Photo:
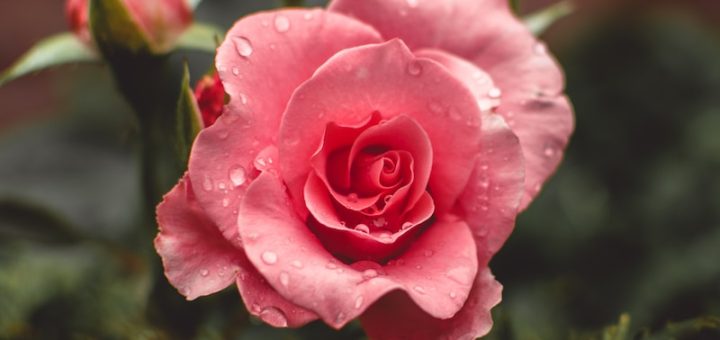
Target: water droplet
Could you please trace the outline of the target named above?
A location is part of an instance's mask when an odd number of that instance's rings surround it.
[[[287,327],[288,323],[287,319],[284,313],[278,309],[274,307],[265,307],[258,315],[260,319],[269,324],[275,327]]]
[[[209,271],[205,269],[203,270],[202,270],[200,274],[201,274],[202,277],[207,277],[209,275]]]
[[[242,93],[239,93],[239,97],[241,101],[242,104],[245,105],[248,103],[248,99],[246,95]]]
[[[481,170],[486,171],[489,169],[489,165],[485,164],[483,164],[480,166]]]
[[[246,172],[244,168],[240,166],[239,166],[232,168],[229,173],[229,177],[234,186],[237,187],[243,185],[247,180],[247,176]]]
[[[556,151],[555,150],[553,147],[549,146],[547,146],[544,150],[544,154],[546,157],[550,157],[554,156]]]
[[[232,74],[236,76],[238,76],[240,73],[240,71],[238,67],[233,67],[232,70]]]
[[[434,253],[432,250],[425,250],[424,252],[424,256],[427,257],[432,257]]]
[[[295,260],[291,262],[292,266],[298,269],[304,268],[303,267],[303,266],[302,262],[298,260]]]
[[[500,98],[502,94],[502,91],[498,88],[494,87],[488,91],[488,97],[495,99]]]
[[[378,276],[378,272],[376,270],[372,269],[368,269],[364,271],[363,272],[363,277],[367,279],[369,279],[374,278]]]
[[[314,17],[314,13],[310,12],[306,12],[303,17],[304,17],[305,20],[309,20],[308,21],[313,19]]]
[[[457,121],[461,119],[462,117],[462,116],[459,111],[455,108],[454,107],[450,107],[448,113],[451,119]]]
[[[345,320],[346,316],[344,312],[339,312],[336,317],[336,322],[339,323],[343,322]]]
[[[226,182],[219,181],[221,182],[218,182],[217,186],[218,190],[223,190],[223,191],[227,189],[227,187],[225,183]]]
[[[254,160],[254,164],[255,168],[261,171],[266,169],[267,167],[267,162],[264,158],[260,157],[259,157]]]
[[[401,230],[406,230],[413,226],[413,223],[409,222],[404,222],[401,227]]]
[[[420,270],[423,268],[421,264],[420,266],[419,264],[415,266],[415,269]]]
[[[335,262],[331,261],[326,264],[326,268],[331,269],[337,269],[337,264]]]
[[[380,232],[378,235],[379,238],[384,241],[390,241],[392,238],[392,234],[388,232]]]
[[[277,263],[278,259],[278,258],[277,254],[271,251],[266,251],[262,253],[261,257],[263,261],[267,264],[271,265]]]
[[[280,282],[284,287],[288,287],[290,278],[288,273],[284,271],[280,273],[279,278]]]
[[[452,290],[449,294],[450,298],[452,298],[452,299],[456,298],[457,294],[453,291]]]
[[[344,221],[339,221],[339,224],[344,227],[345,227],[347,223]]]
[[[224,198],[222,201],[222,206],[224,207],[228,207],[230,203],[230,200],[228,198]]]
[[[428,104],[430,110],[434,113],[439,114],[443,112],[443,108],[442,105],[436,102],[430,102],[429,106]]]
[[[387,221],[384,216],[383,218],[382,216],[373,220],[373,225],[376,227],[380,228],[386,226],[387,222]]]
[[[414,8],[416,8],[418,5],[418,0],[406,0],[407,3],[409,7]]]
[[[425,294],[426,292],[424,288],[420,286],[416,286],[418,285],[414,286],[413,288],[417,293],[421,294]]]
[[[450,270],[445,274],[450,279],[462,285],[469,285],[473,283],[473,278],[470,271],[465,267],[457,267]]]
[[[355,193],[351,193],[347,195],[347,200],[352,203],[354,203],[358,202],[358,195]]]
[[[423,68],[419,61],[416,60],[409,62],[407,70],[410,75],[414,76],[418,76],[422,73],[423,69]]]
[[[290,29],[290,23],[289,19],[285,16],[281,15],[277,15],[274,21],[275,30],[281,33],[286,32]]]
[[[211,191],[213,189],[213,185],[212,181],[209,176],[205,176],[203,183],[203,189],[207,191]]]
[[[545,54],[547,51],[547,47],[544,43],[540,42],[537,42],[533,47],[534,54],[535,53],[539,55]]]
[[[253,48],[251,43],[247,38],[239,36],[235,37],[233,37],[232,40],[235,46],[237,53],[242,57],[246,58],[252,55],[253,51]]]
[[[361,232],[365,233],[369,233],[370,231],[368,226],[364,224],[357,224],[354,229]]]
[[[359,296],[355,299],[355,303],[354,306],[356,309],[360,309],[364,301],[364,300],[363,296]]]

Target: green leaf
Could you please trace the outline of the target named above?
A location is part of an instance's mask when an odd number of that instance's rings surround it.
[[[646,338],[649,340],[674,339],[690,339],[699,338],[699,334],[704,332],[708,335],[713,334],[716,336],[720,335],[720,317],[712,316],[707,316],[678,322],[668,323],[665,328],[657,332]]]
[[[27,239],[51,243],[69,243],[77,241],[82,238],[73,227],[64,219],[54,212],[35,205],[16,200],[5,199],[0,201],[0,234],[4,241],[12,239]]]
[[[187,163],[192,143],[202,127],[201,116],[190,82],[189,70],[186,63],[184,70],[180,92],[180,94],[177,105],[176,116],[176,141],[177,151],[181,161],[183,164]]]
[[[133,19],[125,4],[122,0],[90,0],[89,12],[91,32],[98,47],[107,59],[118,52],[134,54],[139,54],[151,52],[158,53],[161,47],[153,46],[151,41]]]
[[[27,52],[14,64],[0,75],[0,86],[19,77],[51,67],[69,63],[92,62],[98,61],[98,58],[92,50],[71,33],[62,33],[43,39]]]
[[[525,17],[524,21],[527,27],[536,35],[540,35],[555,22],[573,12],[574,8],[570,1],[565,0],[554,4],[546,8]]]
[[[178,48],[202,51],[213,53],[215,53],[220,41],[223,39],[223,32],[218,28],[209,24],[195,23],[182,34],[178,40],[177,45]]]

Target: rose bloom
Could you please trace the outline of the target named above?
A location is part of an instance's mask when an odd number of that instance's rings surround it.
[[[217,52],[216,67],[230,100],[215,123],[199,133],[191,153],[188,172],[156,209],[160,232],[155,241],[168,279],[188,300],[214,293],[235,283],[249,312],[276,327],[297,327],[318,319],[337,329],[358,316],[370,338],[389,339],[474,338],[488,333],[492,324],[490,309],[501,301],[501,289],[487,265],[511,233],[517,214],[528,205],[558,164],[573,127],[572,109],[563,92],[563,75],[555,60],[509,10],[506,0],[334,0],[327,10],[288,9],[254,14],[238,20]]]
[[[131,19],[137,26],[141,33],[158,52],[164,52],[170,50],[176,40],[192,22],[192,12],[187,0],[123,0],[122,2]],[[89,0],[67,0],[65,8],[67,21],[71,29],[80,40],[87,44],[91,44],[92,39],[89,27]]]

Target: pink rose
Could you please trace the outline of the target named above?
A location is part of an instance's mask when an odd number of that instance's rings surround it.
[[[546,50],[511,13],[505,0],[334,0],[327,10],[282,10],[253,14],[236,23],[219,49],[216,64],[230,101],[216,123],[199,134],[191,152],[188,173],[157,208],[160,235],[154,241],[169,280],[188,300],[213,293],[235,283],[249,311],[271,325],[297,327],[318,318],[337,329],[358,316],[369,336],[377,339],[472,338],[486,334],[492,326],[490,309],[501,300],[501,289],[487,265],[511,233],[517,213],[526,207],[558,164],[573,127],[572,109],[563,92],[563,74]]]
[[[133,21],[150,44],[158,51],[168,51],[177,39],[192,22],[192,12],[186,0],[121,0]],[[66,16],[71,30],[84,42],[90,45],[92,38],[89,29],[89,15],[88,0],[66,0]]]

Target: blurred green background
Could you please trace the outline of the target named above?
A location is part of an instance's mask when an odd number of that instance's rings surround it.
[[[566,70],[568,94],[575,105],[577,126],[564,162],[534,204],[520,216],[515,232],[490,265],[504,287],[504,301],[493,311],[496,323],[489,339],[513,339],[629,339],[651,334],[658,339],[720,339],[720,140],[720,1],[621,1],[586,0],[578,2],[576,12],[556,24],[543,37]],[[128,107],[114,90],[108,70],[97,65],[62,68],[19,80],[0,88],[0,339],[122,339],[126,338],[295,339],[360,339],[365,335],[355,322],[338,333],[317,322],[299,330],[274,330],[248,317],[235,289],[191,302],[185,302],[163,278],[158,257],[150,246],[157,227],[142,218],[136,123]],[[65,29],[62,0],[3,1],[0,13],[0,70],[5,68],[40,38]],[[228,29],[241,15],[278,6],[269,0],[204,0],[195,18]],[[212,65],[212,56],[192,53],[172,56],[179,73],[182,60],[189,60],[194,80]],[[524,15],[552,1],[523,0],[519,10]],[[307,1],[320,6],[324,1]]]

